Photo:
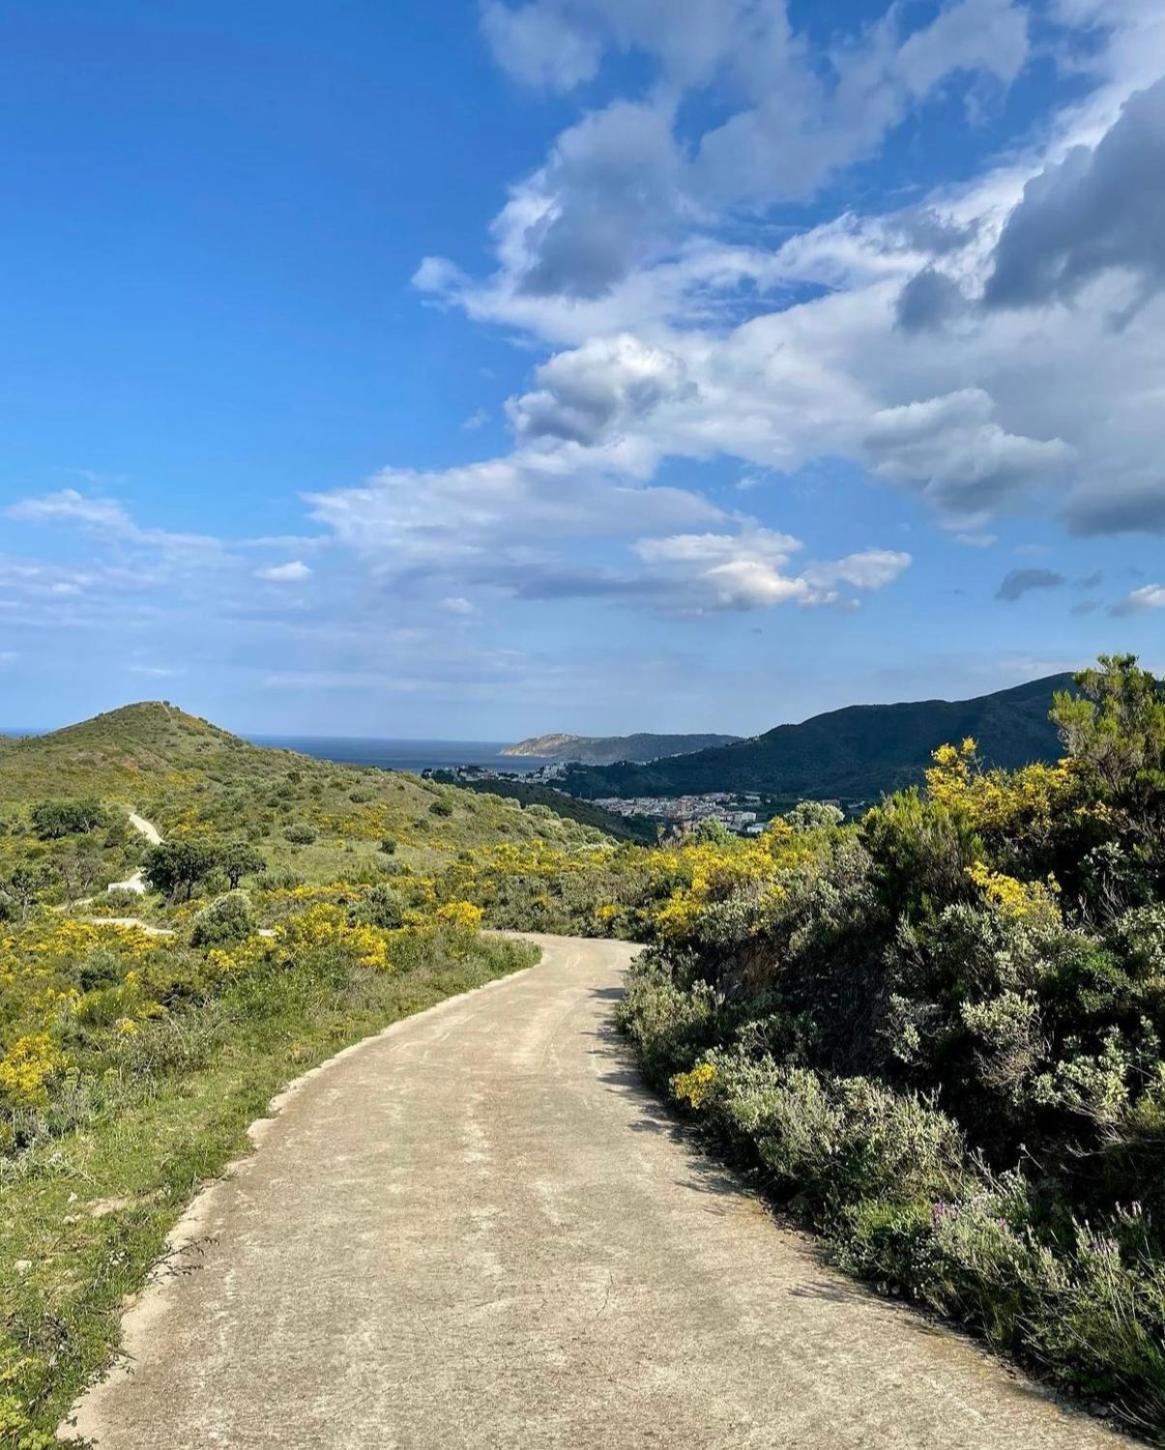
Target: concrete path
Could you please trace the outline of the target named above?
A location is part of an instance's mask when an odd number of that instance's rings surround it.
[[[127,1318],[126,1343],[133,1362],[82,1401],[78,1428],[106,1450],[268,1447],[272,1450],[542,1450],[546,1447],[797,1450],[1113,1450],[1125,1443],[1090,1418],[1068,1412],[969,1344],[900,1306],[877,1300],[818,1261],[807,1241],[778,1227],[730,1176],[699,1154],[639,1080],[609,1021],[630,950],[619,944],[546,939],[544,965],[401,1023],[312,1075],[265,1126],[259,1151],[197,1203],[182,1232],[202,1241],[179,1259],[194,1272],[164,1279]]]

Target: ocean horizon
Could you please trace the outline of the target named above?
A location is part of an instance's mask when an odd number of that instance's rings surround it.
[[[503,756],[509,742],[390,739],[302,735],[286,736],[247,734],[242,737],[257,745],[290,750],[336,763],[371,766],[383,769],[418,773],[426,769],[447,769],[470,765],[527,775],[555,762],[549,758]]]

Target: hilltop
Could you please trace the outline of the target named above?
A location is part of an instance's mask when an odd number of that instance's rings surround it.
[[[130,807],[157,824],[164,834],[247,835],[257,844],[273,869],[291,869],[308,879],[324,880],[382,863],[387,852],[403,864],[423,871],[472,846],[539,839],[562,847],[603,840],[599,831],[545,809],[527,812],[520,803],[375,768],[332,763],[286,750],[255,745],[163,701],[135,703],[46,734],[0,740],[0,813],[25,811],[33,802],[65,797],[92,796],[122,811]]]
[[[1072,677],[1064,673],[963,702],[935,700],[887,705],[852,706],[817,716],[799,724],[782,725],[755,738],[643,765],[611,765],[605,768],[569,766],[562,784],[565,789],[584,798],[666,796],[726,790],[756,792],[786,801],[811,797],[855,802],[876,800],[880,795],[920,781],[934,748],[974,736],[987,763],[1008,768],[1057,759],[1062,752],[1057,733],[1048,716],[1055,692],[1072,688]]]
[[[546,734],[524,740],[503,750],[501,755],[513,757],[535,757],[594,765],[603,765],[625,762],[642,763],[736,743],[740,737],[720,734],[664,734],[636,733],[627,736],[591,737],[566,734]]]

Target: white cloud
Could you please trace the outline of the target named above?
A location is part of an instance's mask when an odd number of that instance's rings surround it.
[[[478,613],[476,606],[469,599],[459,596],[451,596],[440,600],[440,607],[446,612],[457,616],[466,617],[472,616]]]
[[[895,581],[912,563],[912,556],[907,552],[881,549],[868,549],[825,564],[815,565],[806,571],[806,577],[813,585],[830,586],[843,583],[860,590],[874,590],[882,588]]]
[[[626,333],[611,339],[596,338],[575,351],[558,354],[535,370],[536,389],[510,401],[506,408],[520,438],[548,437],[594,445],[612,432],[629,427],[668,401],[690,399],[695,391],[681,358]]]
[[[678,488],[639,485],[617,476],[616,459],[565,444],[554,449],[520,450],[510,456],[440,471],[384,470],[360,486],[307,496],[315,518],[332,529],[340,542],[369,558],[384,572],[398,573],[421,567],[427,571],[476,569],[486,579],[492,567],[506,571],[514,563],[571,540],[629,537],[648,531],[712,522],[722,517],[719,509],[698,495]]]
[[[1074,457],[1074,450],[1059,439],[1041,440],[1010,434],[994,420],[995,404],[982,388],[974,388],[876,412],[868,426],[863,442],[876,473],[883,477],[916,490],[932,502],[958,516],[976,518],[1015,501],[1048,480],[1063,479]]]
[[[1159,609],[1165,609],[1165,584],[1150,584],[1134,590],[1111,611],[1118,615],[1129,615],[1143,613]]]
[[[908,554],[875,548],[834,561],[814,564],[797,573],[788,568],[791,559],[804,547],[799,539],[771,530],[754,527],[735,533],[690,534],[640,540],[634,547],[636,555],[662,579],[669,581],[689,608],[744,609],[765,608],[791,601],[804,606],[841,603],[836,586],[844,584],[859,590],[877,590],[893,582],[912,562]]]
[[[498,63],[514,79],[529,86],[565,92],[594,77],[601,59],[602,47],[599,37],[579,30],[563,12],[544,5],[529,4],[515,10],[495,0],[487,0],[482,7],[482,29]]]
[[[122,534],[133,534],[137,532],[136,527],[123,507],[112,500],[87,497],[73,489],[64,489],[44,496],[23,500],[9,506],[4,510],[5,516],[16,521],[35,522],[74,522],[100,530]]]
[[[548,447],[563,439],[603,451],[605,466],[645,481],[664,459],[732,457],[749,469],[779,476],[824,455],[845,457],[922,498],[967,542],[984,543],[986,519],[1008,513],[1051,513],[1079,534],[1165,530],[1165,359],[1159,347],[1165,303],[1150,292],[1119,334],[1110,319],[1129,305],[1127,280],[1094,268],[1076,305],[1029,312],[982,307],[983,288],[997,267],[996,246],[1031,179],[1105,140],[1129,96],[1165,71],[1165,10],[1147,0],[1061,0],[1051,20],[1078,28],[1056,34],[1054,54],[1095,88],[1046,123],[1038,139],[974,179],[882,216],[844,213],[771,247],[720,238],[742,199],[758,207],[876,148],[901,115],[956,77],[1003,88],[1019,73],[1029,52],[1025,9],[1006,0],[957,0],[909,35],[900,9],[822,56],[791,28],[784,8],[733,0],[675,8],[657,0],[539,0],[514,13],[532,26],[549,17],[609,49],[642,51],[659,69],[647,101],[618,100],[562,134],[543,168],[518,183],[494,227],[498,267],[484,282],[433,259],[418,271],[417,286],[477,319],[517,328],[559,349],[507,409],[522,441]],[[713,86],[730,114],[715,130],[676,142],[676,102],[692,85]],[[1153,230],[1121,223],[1119,236],[1146,255]],[[1144,106],[1136,116],[1138,145],[1153,128]],[[701,157],[719,151],[713,177],[701,179]],[[1120,219],[1142,203],[1126,197]],[[1100,218],[1105,237],[1117,222]]]
[[[255,577],[265,581],[281,583],[294,583],[304,581],[311,577],[313,572],[311,568],[299,559],[278,565],[269,566],[255,571]]]

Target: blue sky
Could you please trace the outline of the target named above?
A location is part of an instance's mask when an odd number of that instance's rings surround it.
[[[890,7],[868,0],[586,0],[200,4],[12,0],[0,21],[0,148],[6,185],[0,373],[5,421],[0,467],[0,725],[50,726],[137,698],[165,697],[238,730],[500,739],[546,730],[759,729],[851,702],[978,694],[1125,648],[1165,667],[1165,348],[1165,16],[1156,0],[921,0]]]

